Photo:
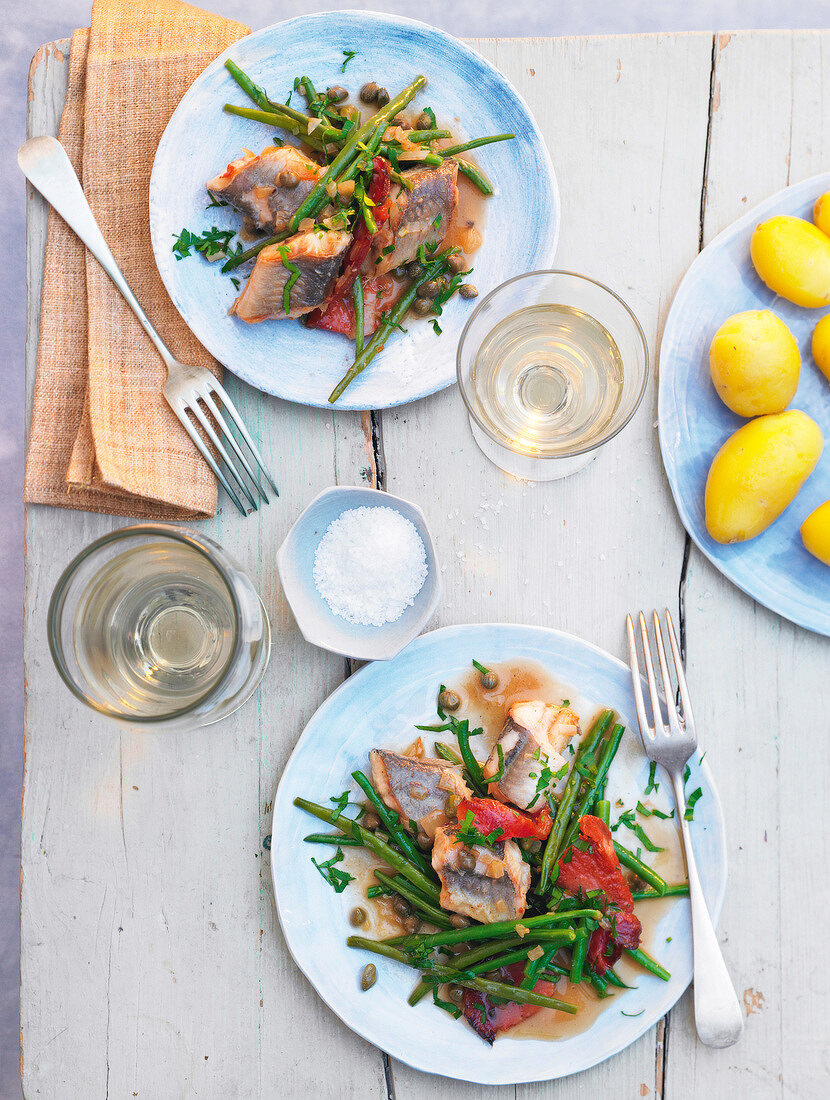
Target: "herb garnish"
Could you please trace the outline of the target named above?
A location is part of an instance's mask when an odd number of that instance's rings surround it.
[[[200,235],[195,234],[186,228],[182,230],[178,237],[174,236],[174,243],[172,250],[178,260],[189,257],[192,249],[209,260],[224,258],[233,251],[230,247],[230,243],[236,234],[234,230],[222,230],[214,226]],[[241,251],[240,243],[235,251]]]
[[[207,204],[206,209],[209,209],[213,207],[227,207],[228,203],[225,201],[217,199],[213,192],[208,189],[208,193],[212,201]]]
[[[659,791],[659,783],[655,782],[656,762],[652,761],[649,766],[649,775],[648,784],[643,795],[648,796],[650,793]]]
[[[699,787],[689,795],[687,801],[687,807],[684,814],[684,819],[691,822],[693,819],[695,805],[702,796],[702,789]]]
[[[647,835],[640,824],[635,821],[634,811],[627,811],[621,814],[617,822],[612,828],[613,833],[623,825],[635,834],[647,851],[652,853],[664,850],[653,843]]]
[[[300,271],[299,267],[288,259],[288,254],[286,246],[282,246],[279,250],[283,265],[290,273],[290,275],[284,286],[282,302],[285,314],[288,315],[291,307],[290,300],[291,291],[300,277]]]
[[[345,49],[342,52],[344,60],[341,66],[341,72],[345,72],[346,68],[348,64],[356,55],[357,51],[353,50]]]
[[[472,810],[468,810],[457,831],[454,843],[462,843],[469,847],[476,845],[482,845],[488,847],[492,847],[504,833],[504,829],[497,827],[487,834],[482,834],[476,827],[474,823],[474,814]]]
[[[645,1010],[643,1009],[636,1013],[628,1013],[623,1010],[620,1010],[622,1015],[629,1017],[638,1017],[643,1014]]]
[[[342,849],[338,846],[335,855],[323,863],[319,863],[312,857],[312,862],[324,878],[332,887],[336,893],[342,893],[348,884],[354,880],[353,876],[335,866],[345,858]]]

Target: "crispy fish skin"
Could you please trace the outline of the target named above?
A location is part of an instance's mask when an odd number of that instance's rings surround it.
[[[519,918],[525,913],[527,893],[530,885],[530,868],[523,860],[518,845],[512,840],[494,844],[492,848],[482,845],[469,846],[457,841],[458,825],[442,827],[436,830],[432,856],[432,865],[438,875],[442,885],[440,904],[444,909],[486,923]],[[471,854],[476,860],[474,870],[464,870],[459,865],[459,857],[464,853]]]
[[[398,814],[404,827],[411,831],[411,821],[431,839],[438,828],[455,819],[454,807],[448,807],[448,800],[455,799],[455,805],[471,793],[453,765],[441,760],[421,760],[376,748],[369,753],[374,783],[386,805]]]
[[[225,172],[206,183],[207,190],[245,215],[257,229],[277,234],[287,227],[290,220],[325,170],[315,163],[293,146],[286,145],[281,147],[267,147],[258,156],[245,149],[242,156],[229,163]],[[297,186],[290,188],[279,185],[279,177],[286,172],[298,179]]]
[[[315,229],[294,236],[281,243],[268,246],[260,252],[247,283],[231,308],[231,313],[249,324],[272,319],[297,318],[323,305],[331,294],[345,254],[352,240],[351,233]],[[301,275],[290,291],[289,312],[285,311],[283,298],[285,286],[292,273],[289,264],[298,268]]]
[[[501,779],[488,785],[490,795],[498,800],[511,803],[521,809],[530,811],[539,810],[545,801],[536,795],[544,767],[555,773],[566,763],[560,752],[570,739],[579,733],[578,717],[570,708],[545,703],[539,699],[513,704],[508,711],[508,716],[499,738],[483,768],[485,779],[497,774],[500,766],[498,746],[503,750],[504,770]]]
[[[413,185],[411,191],[401,186],[392,192],[388,221],[373,238],[373,247],[365,266],[366,273],[381,275],[416,258],[419,246],[438,244],[446,237],[458,200],[457,181],[457,164],[448,158],[439,168],[418,168],[403,173],[404,178]],[[393,251],[384,254],[391,245]]]

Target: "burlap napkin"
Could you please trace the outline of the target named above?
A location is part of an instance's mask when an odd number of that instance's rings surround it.
[[[214,514],[217,487],[212,474],[162,397],[165,368],[131,311],[101,269],[57,215],[49,213],[37,372],[24,490],[24,500],[142,518],[185,518]],[[130,286],[173,353],[185,362],[202,365],[219,373],[220,368],[188,330],[165,291],[154,262],[150,240],[148,205],[149,180],[156,147],[171,114],[194,78],[225,48],[248,33],[248,28],[173,0],[95,0],[90,28],[72,35],[68,93],[58,135],[83,183],[91,208]]]

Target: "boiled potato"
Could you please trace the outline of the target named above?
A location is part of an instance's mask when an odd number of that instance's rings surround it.
[[[716,391],[727,407],[740,416],[751,417],[783,411],[795,395],[799,381],[800,355],[797,343],[784,322],[769,310],[752,310],[733,315],[718,329],[711,343],[709,355],[710,372]]]
[[[830,304],[830,240],[816,225],[796,217],[781,215],[772,218],[758,225],[753,233],[750,246],[751,258],[758,274],[764,283],[777,294],[800,306],[816,308]]]
[[[819,321],[813,332],[811,349],[813,357],[817,365],[830,382],[830,313]]]
[[[807,550],[826,565],[830,565],[830,499],[812,512],[801,526],[801,534],[804,545]]]
[[[719,543],[733,543],[753,538],[768,527],[792,501],[815,466],[823,448],[823,437],[820,428],[809,416],[797,409],[760,417],[741,427],[724,443],[712,462],[705,489],[705,518],[708,532]]]
[[[830,236],[830,192],[824,192],[817,200],[814,206],[813,215],[814,222],[821,231]]]

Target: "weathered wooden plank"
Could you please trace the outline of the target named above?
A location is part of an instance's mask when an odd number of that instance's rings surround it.
[[[653,373],[644,404],[631,424],[587,469],[564,481],[534,485],[512,479],[489,464],[475,447],[455,388],[407,408],[382,414],[388,489],[419,502],[426,512],[444,563],[444,599],[436,622],[519,621],[553,626],[573,632],[622,655],[624,614],[641,605],[675,605],[684,540],[662,472],[655,428],[656,381]],[[548,142],[562,193],[562,230],[556,266],[599,278],[626,299],[643,324],[652,354],[675,286],[697,251],[699,212],[707,129],[712,40],[711,34],[643,37],[489,41],[476,43],[523,92]],[[554,1096],[565,1086],[568,1096],[633,1096],[661,1090],[662,1062],[654,1030],[618,1057],[561,1085],[518,1087],[520,1098]],[[398,1100],[443,1095],[447,1083],[395,1066]]]
[[[105,517],[30,507],[27,519],[27,744],[23,833],[22,1002],[23,1074],[27,1096],[272,1096],[277,1085],[286,1095],[360,1098],[386,1095],[381,1055],[340,1025],[297,971],[276,928],[263,838],[270,830],[270,804],[277,775],[306,719],[345,674],[343,660],[308,647],[297,632],[277,584],[274,553],[294,518],[312,496],[335,481],[364,482],[373,473],[360,416],[320,413],[264,398],[230,378],[228,387],[276,473],[283,496],[244,523],[231,509],[201,528],[223,543],[255,577],[271,618],[274,640],[271,664],[257,698],[218,727],[177,735],[121,733],[73,701],[51,666],[45,635],[45,604],[60,571],[80,546],[122,522]],[[42,50],[33,71],[29,124],[31,133],[55,132],[65,89],[65,44]],[[30,335],[27,362],[30,391],[34,373],[46,213],[40,198],[29,196]]]
[[[812,914],[827,911],[830,885],[822,872],[830,853],[827,831],[815,825],[827,810],[827,785],[822,762],[828,725],[825,705],[830,643],[784,621],[741,594],[693,548],[686,585],[688,676],[704,747],[717,778],[727,818],[731,876],[719,935],[739,994],[746,1007],[746,1031],[740,1044],[728,1051],[710,1051],[695,1041],[689,995],[673,1016],[667,1068],[667,1095],[704,1095],[716,1100],[748,1095],[817,1098],[827,1095],[830,994],[820,977],[826,946],[817,942]],[[705,242],[765,196],[825,169],[830,155],[830,126],[821,106],[826,98],[830,40],[826,32],[792,34],[724,34],[717,38],[709,167],[704,222]]]

